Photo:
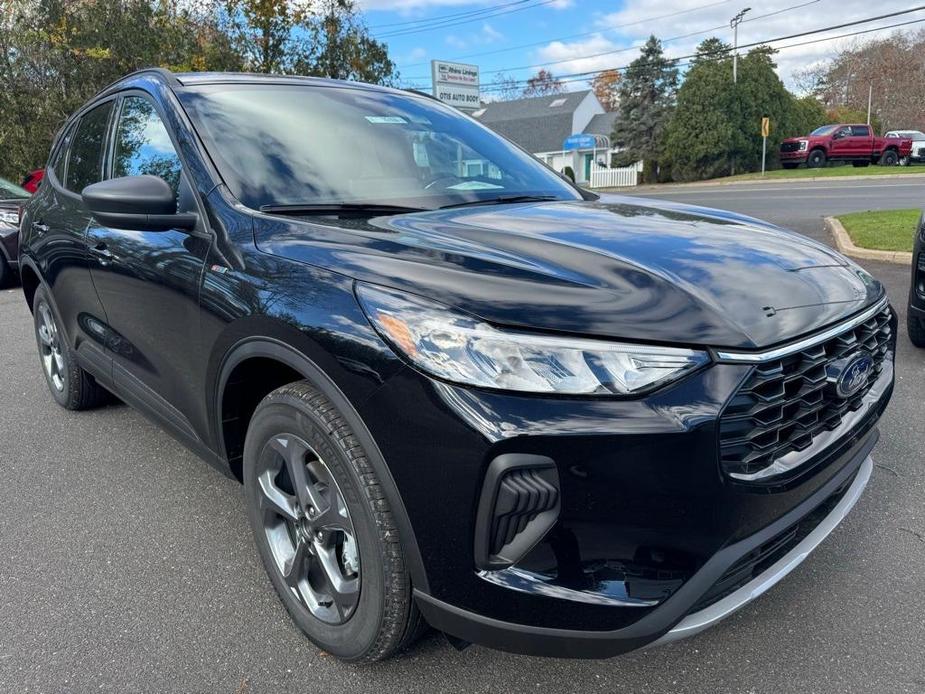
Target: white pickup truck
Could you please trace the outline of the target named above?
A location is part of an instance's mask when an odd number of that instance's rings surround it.
[[[900,165],[908,165],[914,162],[925,163],[925,133],[914,130],[894,130],[886,133],[884,137],[889,138],[912,139],[912,147],[911,154],[907,157],[900,158]]]

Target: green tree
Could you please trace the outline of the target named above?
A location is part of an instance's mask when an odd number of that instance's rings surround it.
[[[619,89],[619,113],[612,139],[615,146],[623,149],[616,157],[618,165],[627,165],[640,160],[644,162],[643,179],[650,182],[659,179],[659,164],[665,153],[664,133],[675,106],[678,86],[678,72],[675,61],[665,57],[660,41],[652,35],[641,49],[640,56],[634,60],[624,72]]]
[[[116,3],[103,0],[4,0],[0,21],[0,139],[0,175],[18,181],[27,171],[44,165],[53,136],[66,118],[103,86],[138,68],[158,66],[176,70],[216,70],[239,69],[244,65],[226,32],[222,10],[210,1],[122,0]]]
[[[762,150],[761,123],[763,116],[770,119],[771,127],[767,145],[767,162],[769,169],[777,166],[779,145],[783,138],[807,132],[821,124],[825,117],[820,105],[812,98],[796,99],[786,89],[776,74],[772,48],[758,46],[739,60],[737,85],[732,82],[732,59],[728,46],[715,39],[707,39],[698,48],[698,53],[678,93],[678,106],[668,127],[665,143],[669,153],[672,177],[678,180],[695,180],[728,174],[735,164],[737,170],[760,170]]]
[[[302,54],[296,64],[297,71],[329,78],[360,81],[379,84],[390,84],[396,81],[398,76],[395,66],[389,57],[387,46],[370,36],[353,0],[322,0],[316,10],[316,14],[310,25],[310,47]]]
[[[310,20],[309,4],[306,0],[287,2],[276,0],[227,0],[227,13],[231,20],[234,40],[240,52],[244,55],[249,69],[256,72],[269,73],[292,73],[295,65],[302,57],[302,49],[294,34],[297,29],[308,29]]]

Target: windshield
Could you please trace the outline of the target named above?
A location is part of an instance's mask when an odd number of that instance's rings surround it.
[[[4,179],[0,178],[0,199],[5,200],[30,198],[31,194],[27,191],[19,186],[12,183]]]
[[[541,196],[567,200],[582,199],[577,191],[540,163],[478,123],[430,98],[360,88],[269,84],[222,84],[183,89],[179,95],[228,187],[241,202],[254,209],[271,206],[353,203],[384,204],[433,209],[442,206],[517,196]]]
[[[828,126],[823,126],[816,129],[810,134],[813,136],[822,136],[829,135],[839,127],[838,125],[826,125]]]

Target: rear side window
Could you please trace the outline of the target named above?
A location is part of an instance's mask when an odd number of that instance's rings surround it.
[[[151,102],[141,97],[132,96],[124,98],[116,131],[113,164],[113,177],[132,176],[148,174],[158,176],[167,182],[176,194],[179,185],[181,169],[181,164],[165,126]]]
[[[870,128],[867,126],[852,126],[852,132],[853,136],[866,137],[870,136]]]
[[[71,191],[79,193],[87,186],[102,180],[103,149],[112,105],[112,100],[89,111],[81,118],[70,147],[66,174],[65,187]]]

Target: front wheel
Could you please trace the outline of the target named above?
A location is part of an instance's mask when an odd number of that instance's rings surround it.
[[[825,166],[827,158],[825,152],[819,149],[815,149],[809,155],[807,161],[807,166],[810,168],[821,168]]]
[[[318,390],[305,381],[283,386],[266,397],[256,409],[247,432],[244,454],[244,479],[249,519],[261,559],[276,591],[296,625],[320,648],[346,661],[372,661],[385,659],[412,642],[422,622],[412,597],[410,577],[405,564],[396,524],[377,476],[358,438],[336,407]]]
[[[898,155],[896,151],[892,150],[888,150],[882,154],[879,162],[881,166],[895,166],[898,162]]]

